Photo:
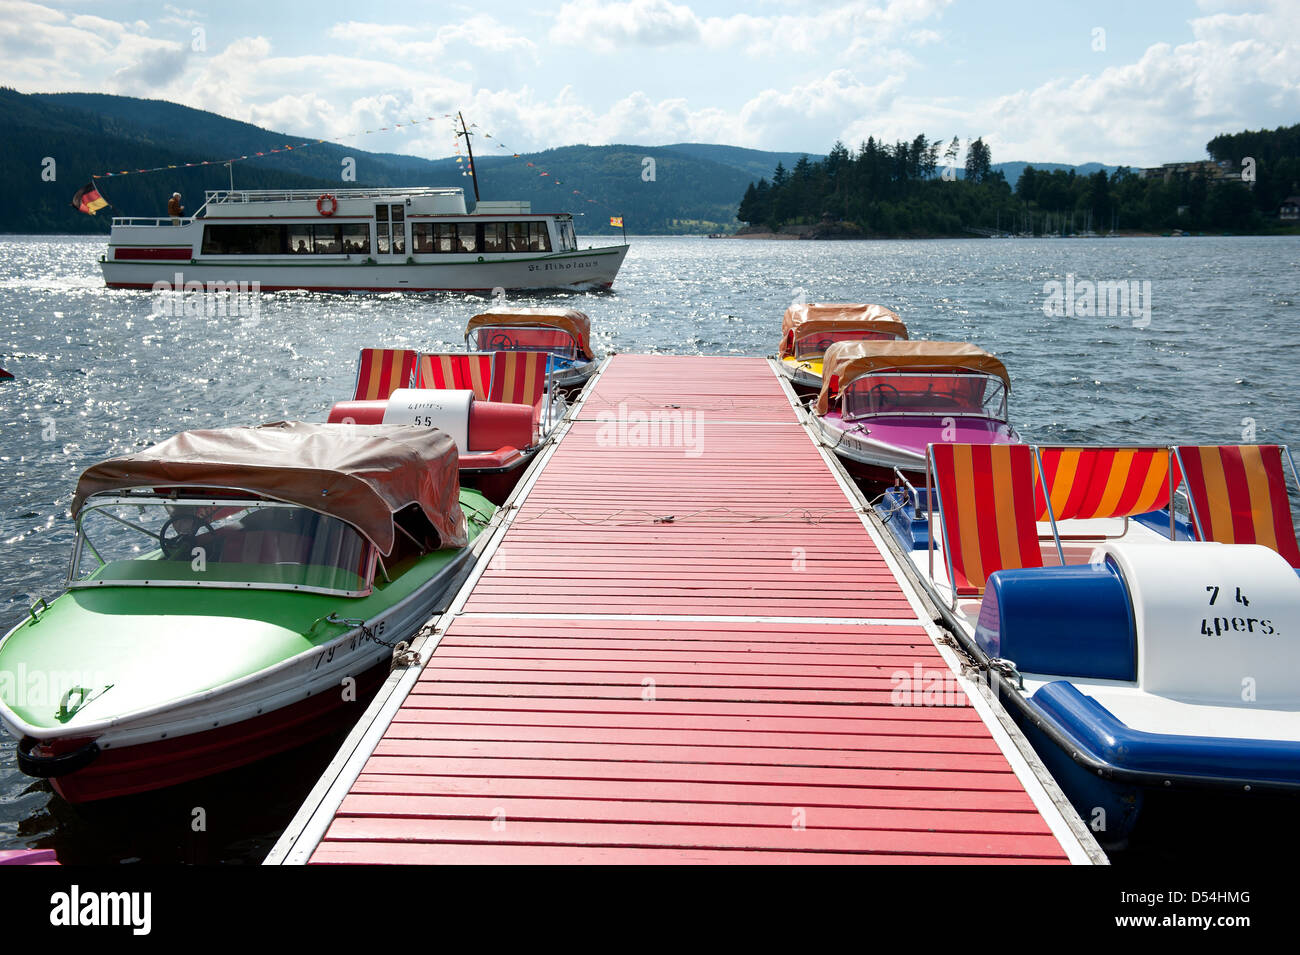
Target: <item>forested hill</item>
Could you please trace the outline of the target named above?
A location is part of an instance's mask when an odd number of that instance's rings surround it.
[[[923,236],[1006,233],[1070,235],[1117,232],[1213,231],[1263,233],[1298,231],[1295,223],[1279,219],[1283,201],[1300,193],[1300,130],[1300,126],[1216,136],[1206,146],[1211,159],[1172,164],[1148,172],[1095,166],[1088,175],[1075,168],[1038,168],[1021,162],[1002,166],[1020,171],[1013,184],[993,162],[989,148],[979,138],[967,146],[964,168],[957,169],[958,141],[933,141],[922,135],[892,144],[870,138],[853,152],[838,141],[823,160],[800,159],[792,166],[778,164],[770,175],[748,185],[740,200],[737,218],[763,231],[806,231],[825,236]]]
[[[106,232],[111,215],[162,215],[171,192],[182,191],[188,211],[201,205],[203,190],[229,187],[230,173],[224,164],[102,179],[96,183],[114,208],[91,218],[70,208],[71,195],[96,173],[215,160],[309,141],[307,136],[272,131],[173,103],[92,93],[24,94],[0,87],[0,177],[4,192],[0,207],[0,233]],[[749,181],[780,162],[794,163],[800,155],[709,144],[568,146],[516,158],[490,154],[490,140],[477,140],[476,164],[483,199],[529,199],[535,210],[575,212],[579,234],[610,234],[609,216],[622,215],[630,232],[646,234],[709,232],[735,228],[735,198]],[[462,186],[472,203],[472,184],[452,159],[431,160],[322,143],[234,164],[234,182],[238,188],[339,188],[343,186],[422,185]],[[355,158],[356,182],[341,182],[342,159]],[[47,159],[54,159],[53,180],[49,179]]]

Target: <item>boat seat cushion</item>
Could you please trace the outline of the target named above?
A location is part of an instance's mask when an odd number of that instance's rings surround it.
[[[1136,632],[1127,588],[1113,564],[1087,564],[998,571],[990,576],[981,607],[974,638],[989,656],[1012,660],[1022,673],[1130,681],[1136,679]]]

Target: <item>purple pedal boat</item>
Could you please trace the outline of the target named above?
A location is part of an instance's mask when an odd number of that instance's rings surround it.
[[[1007,421],[1008,372],[998,358],[970,343],[914,341],[849,341],[833,343],[825,352],[821,391],[811,412],[814,431],[844,462],[850,473],[867,481],[893,483],[897,471],[910,481],[923,480],[927,445],[939,443],[986,444],[1019,443],[1020,438]]]

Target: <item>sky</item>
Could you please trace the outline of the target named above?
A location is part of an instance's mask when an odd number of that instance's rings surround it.
[[[1146,166],[1205,157],[1204,144],[1217,133],[1300,123],[1300,0],[848,0],[750,0],[746,3],[705,0],[545,0],[435,4],[226,0],[212,7],[106,0],[64,3],[0,0],[0,84],[25,92],[99,91],[170,100],[300,136],[434,158],[454,154],[454,139],[442,114],[458,110],[496,141],[480,140],[478,152],[529,151],[570,144],[713,142],[766,149],[823,153],[838,139],[853,147],[870,135],[886,140],[984,138],[995,160]],[[413,119],[421,122],[391,134],[363,132]]]

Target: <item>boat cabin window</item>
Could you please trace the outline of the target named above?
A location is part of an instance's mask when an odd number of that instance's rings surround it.
[[[417,253],[473,253],[478,251],[479,245],[476,224],[467,222],[447,223],[413,222],[411,229],[413,250]]]
[[[482,326],[475,328],[468,343],[470,349],[480,351],[514,350],[544,352],[575,360],[578,355],[577,343],[569,333],[560,329],[540,326],[507,326]]]
[[[370,227],[368,223],[295,223],[286,225],[234,224],[205,224],[201,250],[203,254],[222,255],[339,254],[349,252],[370,253]]]
[[[545,222],[510,222],[508,226],[508,247],[511,252],[529,252],[550,251],[550,244],[547,226]]]
[[[557,220],[558,244],[558,250],[562,252],[569,251],[577,250],[577,241],[572,222],[567,220]]]
[[[403,203],[376,204],[376,250],[378,254],[405,254],[405,207]]]
[[[507,223],[501,222],[482,223],[483,237],[483,251],[488,252],[506,252],[506,229]]]
[[[287,227],[278,225],[246,224],[205,224],[201,250],[203,254],[228,254],[271,255],[282,254],[287,251]]]
[[[796,339],[794,347],[794,357],[801,360],[821,358],[830,345],[840,341],[867,341],[894,340],[895,336],[888,332],[864,330],[860,331],[848,330],[816,332]]]
[[[89,503],[79,515],[69,586],[133,585],[281,589],[356,595],[371,590],[375,549],[355,528],[341,520],[295,505],[235,498],[179,501],[162,498],[117,499]]]
[[[543,221],[512,221],[510,222],[488,222],[481,225],[483,232],[483,252],[551,252],[551,245],[547,223]]]
[[[1003,381],[996,377],[977,373],[929,372],[920,371],[906,373],[886,372],[864,375],[851,382],[843,391],[842,414],[845,420],[876,415],[975,416],[1006,420],[1006,389]]]

